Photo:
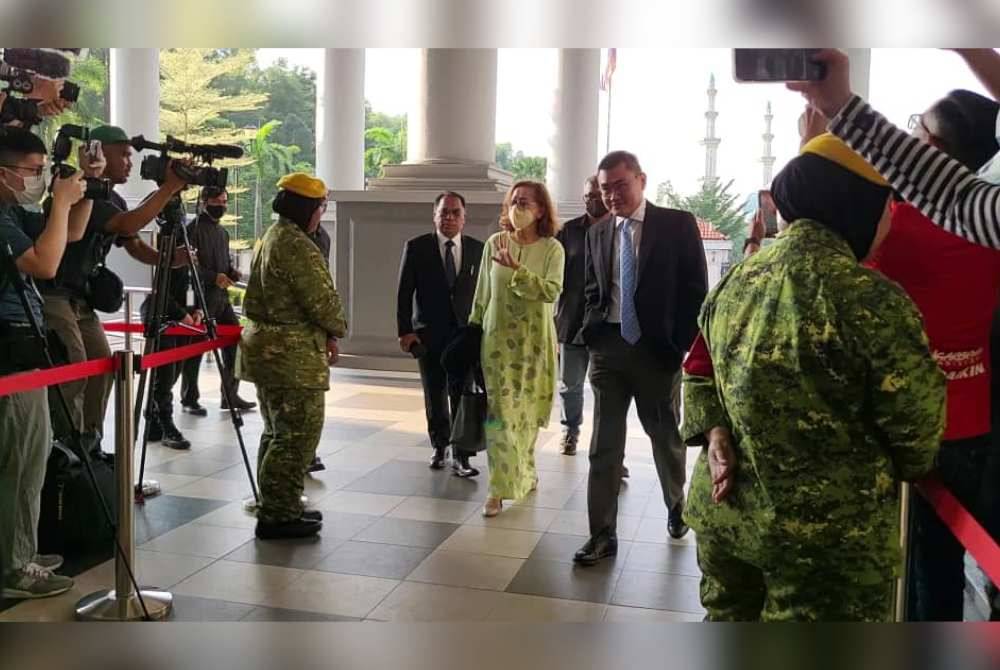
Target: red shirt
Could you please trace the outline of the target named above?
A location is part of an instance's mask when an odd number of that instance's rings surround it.
[[[1000,288],[1000,251],[978,246],[946,232],[909,204],[893,204],[891,231],[868,265],[900,284],[916,305],[923,316],[933,355],[947,378],[947,421],[943,440],[954,440],[983,435],[990,432],[990,330]]]

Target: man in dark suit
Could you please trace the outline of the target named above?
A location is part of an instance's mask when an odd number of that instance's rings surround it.
[[[627,414],[633,398],[643,427],[651,439],[655,464],[668,511],[668,533],[679,540],[688,530],[682,519],[686,450],[680,438],[674,408],[675,383],[684,355],[697,334],[697,317],[707,291],[707,273],[704,252],[694,215],[687,212],[657,207],[643,199],[646,178],[635,155],[620,150],[607,155],[598,165],[598,178],[602,196],[613,216],[588,230],[583,338],[591,353],[590,381],[595,393],[594,429],[590,449],[588,504],[591,537],[575,555],[574,561],[588,566],[617,553],[617,505],[625,443]]]
[[[465,224],[465,200],[459,193],[445,192],[437,197],[434,204],[435,231],[412,239],[407,242],[402,256],[397,299],[397,319],[400,348],[417,358],[423,387],[429,435],[434,450],[430,463],[432,469],[444,468],[451,432],[451,417],[459,402],[463,379],[449,379],[441,363],[442,352],[460,327],[466,326],[474,297],[483,246],[483,242],[461,234]],[[471,477],[480,473],[469,464],[470,453],[454,452],[452,465],[454,474],[461,477]]]
[[[582,216],[566,222],[556,236],[565,249],[565,262],[563,290],[558,299],[556,310],[556,328],[559,345],[559,390],[561,398],[561,422],[564,428],[561,446],[562,454],[575,456],[583,416],[584,402],[584,383],[589,365],[589,354],[583,341],[581,331],[585,314],[586,238],[587,230],[594,225],[606,220],[610,215],[601,198],[597,176],[593,175],[585,181],[583,195],[586,211]]]

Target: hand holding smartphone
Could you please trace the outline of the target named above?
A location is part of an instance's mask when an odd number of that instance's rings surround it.
[[[758,208],[761,213],[764,224],[764,238],[772,238],[778,235],[777,213],[777,209],[770,191],[766,190],[758,190]]]
[[[775,82],[798,81],[822,81],[826,75],[826,66],[812,59],[821,49],[733,49],[734,65],[734,77],[737,82]]]

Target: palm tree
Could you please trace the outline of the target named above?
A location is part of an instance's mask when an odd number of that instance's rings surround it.
[[[294,157],[301,150],[296,146],[288,146],[272,142],[270,138],[274,131],[281,125],[281,121],[271,120],[258,128],[257,132],[247,145],[247,154],[253,158],[256,176],[254,194],[254,239],[260,239],[262,232],[262,193],[261,186],[270,166],[278,173],[294,171],[295,165]]]

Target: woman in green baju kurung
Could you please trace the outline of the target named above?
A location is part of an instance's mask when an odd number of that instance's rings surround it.
[[[563,247],[554,237],[558,229],[556,215],[545,185],[527,181],[513,184],[504,201],[500,220],[503,231],[492,236],[485,245],[470,323],[481,325],[483,331],[481,359],[488,399],[488,420],[486,426],[487,453],[490,471],[490,491],[483,511],[484,517],[499,514],[503,499],[520,499],[537,487],[534,452],[538,430],[549,423],[555,389],[557,352],[553,307],[562,289],[564,258]]]

